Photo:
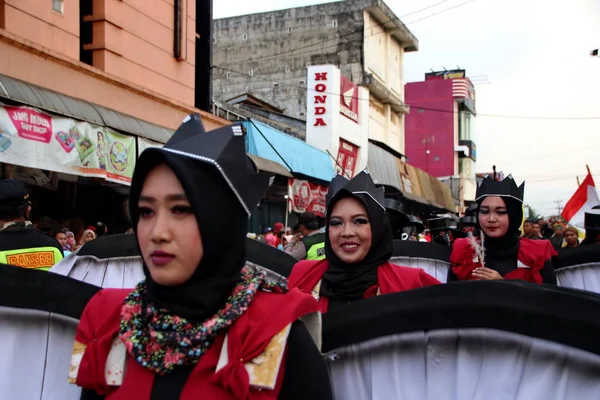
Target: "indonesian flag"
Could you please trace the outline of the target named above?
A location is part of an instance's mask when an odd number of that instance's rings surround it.
[[[590,211],[595,206],[600,205],[600,200],[598,196],[593,178],[588,167],[588,174],[575,193],[567,203],[562,212],[563,219],[571,225],[583,228],[585,212]]]

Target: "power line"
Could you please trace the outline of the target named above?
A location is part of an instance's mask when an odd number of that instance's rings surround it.
[[[561,149],[561,151],[556,153],[549,153],[551,154],[545,153],[544,155],[533,157],[527,158],[527,162],[533,161],[550,158],[554,158],[558,156],[563,156],[567,153],[573,153],[587,151],[592,151],[600,149],[600,146],[596,146],[592,147],[588,146],[583,148],[571,149]],[[502,165],[504,170],[504,166],[508,165],[523,164],[523,160],[515,160],[515,161],[503,163],[497,163],[498,165]]]
[[[478,113],[477,116],[482,117],[498,118],[517,119],[542,120],[600,120],[600,116],[594,117],[556,117],[534,116],[519,116],[495,114],[484,114]],[[307,91],[309,90],[309,88],[302,86],[268,80],[254,75],[250,76],[249,74],[231,69],[213,65],[212,68],[213,68],[244,76],[249,76],[251,78],[255,78],[261,81],[272,84],[277,83],[284,86],[291,87]],[[416,105],[392,103],[387,103],[393,106],[403,107],[408,106],[420,110],[444,113],[459,114],[461,111],[435,109]],[[357,95],[352,97],[355,98],[359,101],[367,101],[372,102],[372,99],[361,98]],[[321,92],[321,94],[339,95],[340,94],[326,91]]]
[[[265,57],[261,57],[245,60],[244,63],[248,63],[256,61],[265,61],[274,58],[278,58],[283,55],[293,53],[300,50],[317,46],[334,40],[338,41],[344,38],[356,34],[364,33],[364,26],[363,28],[346,33],[334,38],[327,39],[293,49]],[[383,25],[397,21],[402,23],[401,18],[418,13],[450,0],[445,0],[438,3],[399,17],[389,19],[379,25]],[[403,23],[403,25],[412,24],[431,17],[453,9],[469,3],[476,0],[468,0],[468,1],[422,18],[408,23]],[[387,32],[383,28],[381,31],[370,35],[365,35],[363,39],[381,34]],[[335,43],[321,48],[322,52],[325,48],[336,47],[339,43]],[[309,53],[298,53],[297,56]]]
[[[447,2],[450,0],[443,0],[431,5],[426,7],[407,14],[402,15],[400,18],[402,18],[413,15],[432,8]]]
[[[454,9],[465,5],[474,1],[476,0],[468,0],[464,2],[459,4],[445,9],[435,13],[416,20],[408,22],[407,24],[413,24],[427,19],[440,14]]]

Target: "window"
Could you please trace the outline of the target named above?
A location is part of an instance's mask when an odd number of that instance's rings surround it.
[[[288,34],[291,34],[293,32],[293,28],[292,27],[288,27],[288,31],[287,29]]]
[[[58,13],[63,14],[64,14],[64,0],[53,0],[53,10]]]

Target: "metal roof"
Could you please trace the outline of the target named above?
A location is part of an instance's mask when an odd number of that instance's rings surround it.
[[[8,99],[50,112],[95,124],[112,128],[116,130],[164,143],[172,136],[173,131],[107,108],[93,103],[66,95],[23,81],[0,74],[0,97]]]
[[[252,160],[259,171],[264,171],[291,178],[293,177],[287,168],[281,164],[277,162],[260,157],[253,154],[248,153],[248,155]]]

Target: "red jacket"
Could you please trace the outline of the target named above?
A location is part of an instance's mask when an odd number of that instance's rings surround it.
[[[544,267],[545,263],[557,254],[548,240],[533,240],[521,238],[519,244],[519,248],[517,257],[518,261],[515,269],[504,276],[505,279],[521,280],[541,284],[542,278],[539,271]],[[453,244],[450,259],[452,270],[459,280],[474,280],[472,273],[475,268],[481,267],[481,262],[477,258],[469,240],[469,239],[462,238],[456,240]]]
[[[386,262],[377,268],[377,284],[368,289],[362,297],[367,298],[375,296],[379,294],[388,294],[442,283],[421,269],[408,267],[399,266]],[[291,276],[289,278],[289,288],[299,288],[303,293],[312,294],[319,302],[321,313],[327,312],[328,308],[328,298],[318,296],[318,290],[321,280],[329,265],[326,259],[319,261],[300,261],[293,267]]]
[[[226,334],[219,335],[209,349],[200,359],[182,390],[180,400],[191,400],[200,398],[226,400],[242,399],[249,400],[277,399],[284,378],[285,354],[280,366],[274,390],[260,389],[250,386],[249,376],[243,363],[252,360],[261,354],[274,336],[280,332],[289,324],[306,314],[317,311],[318,306],[312,297],[302,294],[297,289],[285,294],[258,292],[247,311],[227,330],[228,345],[227,349],[229,362],[220,372],[215,372]],[[127,355],[126,370],[122,386],[108,386],[105,377],[105,367],[107,358],[113,339],[118,336],[121,308],[130,289],[104,289],[95,295],[86,306],[76,333],[76,341],[86,346],[77,375],[76,383],[83,388],[96,390],[99,394],[107,394],[107,400],[150,399],[154,377],[153,373],[136,362],[131,356]]]

